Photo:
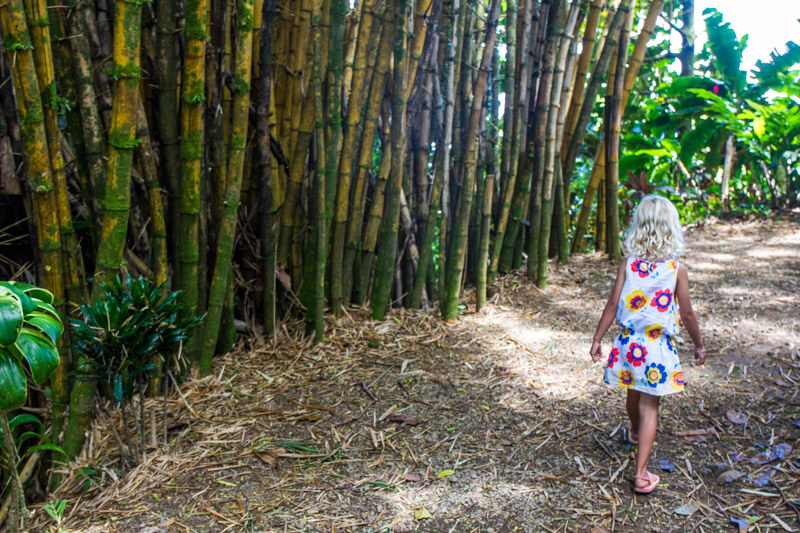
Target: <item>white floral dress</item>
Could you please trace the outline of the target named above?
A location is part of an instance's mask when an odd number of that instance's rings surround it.
[[[656,396],[660,396],[682,391],[684,387],[683,374],[673,338],[678,332],[678,320],[677,307],[674,296],[678,263],[673,260],[648,262],[638,258],[631,257],[626,260],[626,277],[616,311],[616,320],[622,329],[614,341],[605,369],[604,380],[607,384],[635,390]]]

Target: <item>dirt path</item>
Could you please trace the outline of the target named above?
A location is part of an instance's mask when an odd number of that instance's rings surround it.
[[[185,387],[186,401],[201,417],[193,417],[180,398],[171,399],[170,448],[150,449],[147,463],[120,478],[116,448],[101,426],[94,431],[95,452],[81,464],[96,473],[76,474],[59,496],[67,499],[68,526],[81,531],[364,531],[510,532],[515,531],[735,531],[731,518],[750,519],[750,531],[800,529],[800,464],[796,442],[800,432],[800,217],[796,213],[777,221],[711,224],[691,231],[686,262],[709,357],[705,367],[689,367],[690,341],[678,346],[687,369],[687,392],[665,399],[651,468],[662,475],[662,485],[652,497],[634,497],[631,490],[631,447],[625,443],[622,394],[601,385],[601,365],[592,365],[587,354],[593,331],[616,270],[600,256],[577,256],[568,267],[554,267],[550,288],[539,292],[521,276],[504,278],[493,304],[451,326],[419,314],[397,314],[383,323],[371,323],[364,314],[342,319],[328,330],[329,341],[316,348],[283,334],[277,342],[217,360],[213,377]]]

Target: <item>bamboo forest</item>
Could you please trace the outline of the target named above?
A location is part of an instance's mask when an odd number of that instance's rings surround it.
[[[557,532],[771,532],[800,530],[800,8],[790,0],[275,0],[7,0],[0,5],[0,462],[0,530],[12,532]],[[609,370],[618,359],[643,373],[644,347],[627,340],[638,331],[620,320],[603,336],[615,312],[662,310],[662,290],[646,305],[619,294],[623,287],[655,278],[664,256],[672,260],[675,333],[648,325],[651,341],[666,342],[678,372],[650,362],[645,379],[682,393],[663,399],[635,388],[631,372],[609,381]],[[686,252],[638,258],[629,238],[646,204],[660,198],[675,206]],[[647,245],[665,251],[671,240],[655,232]]]

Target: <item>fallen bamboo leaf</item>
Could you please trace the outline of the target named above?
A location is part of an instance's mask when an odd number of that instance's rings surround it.
[[[726,411],[726,416],[732,423],[741,425],[747,423],[748,417],[743,413],[731,410]]]
[[[418,425],[422,422],[405,416],[399,415],[391,415],[386,418],[390,422],[394,422],[412,426]]]
[[[676,514],[683,516],[690,516],[700,509],[700,506],[693,502],[689,502],[680,506],[673,511]]]
[[[432,517],[432,514],[428,510],[424,508],[421,508],[416,511],[415,511],[414,515],[415,519],[420,520],[422,520],[427,519]]]

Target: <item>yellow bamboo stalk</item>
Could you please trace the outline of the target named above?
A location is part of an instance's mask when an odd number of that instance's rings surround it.
[[[621,108],[623,113],[643,60],[646,48],[665,0],[653,0],[651,4],[641,31],[638,36],[632,53],[628,60],[628,68],[625,74]],[[571,248],[573,254],[581,250],[583,245],[584,237],[588,222],[595,193],[605,173],[605,139],[601,139],[590,178],[583,196],[582,205],[579,215]]]
[[[62,137],[58,122],[58,111],[59,99],[56,85],[47,6],[44,0],[25,0],[24,5],[28,17],[30,34],[34,48],[34,58],[39,87],[42,92],[42,100],[52,176],[53,180],[57,214],[62,242],[62,264],[64,268],[63,277],[65,288],[65,294],[69,300],[76,304],[84,300],[85,293],[82,281],[82,256],[73,224],[66,183],[66,171],[61,147]]]
[[[417,70],[423,51],[428,28],[427,24],[427,20],[433,5],[433,0],[417,0],[414,4],[413,37],[409,46],[409,64],[408,77],[404,99],[408,101],[415,82]]]

